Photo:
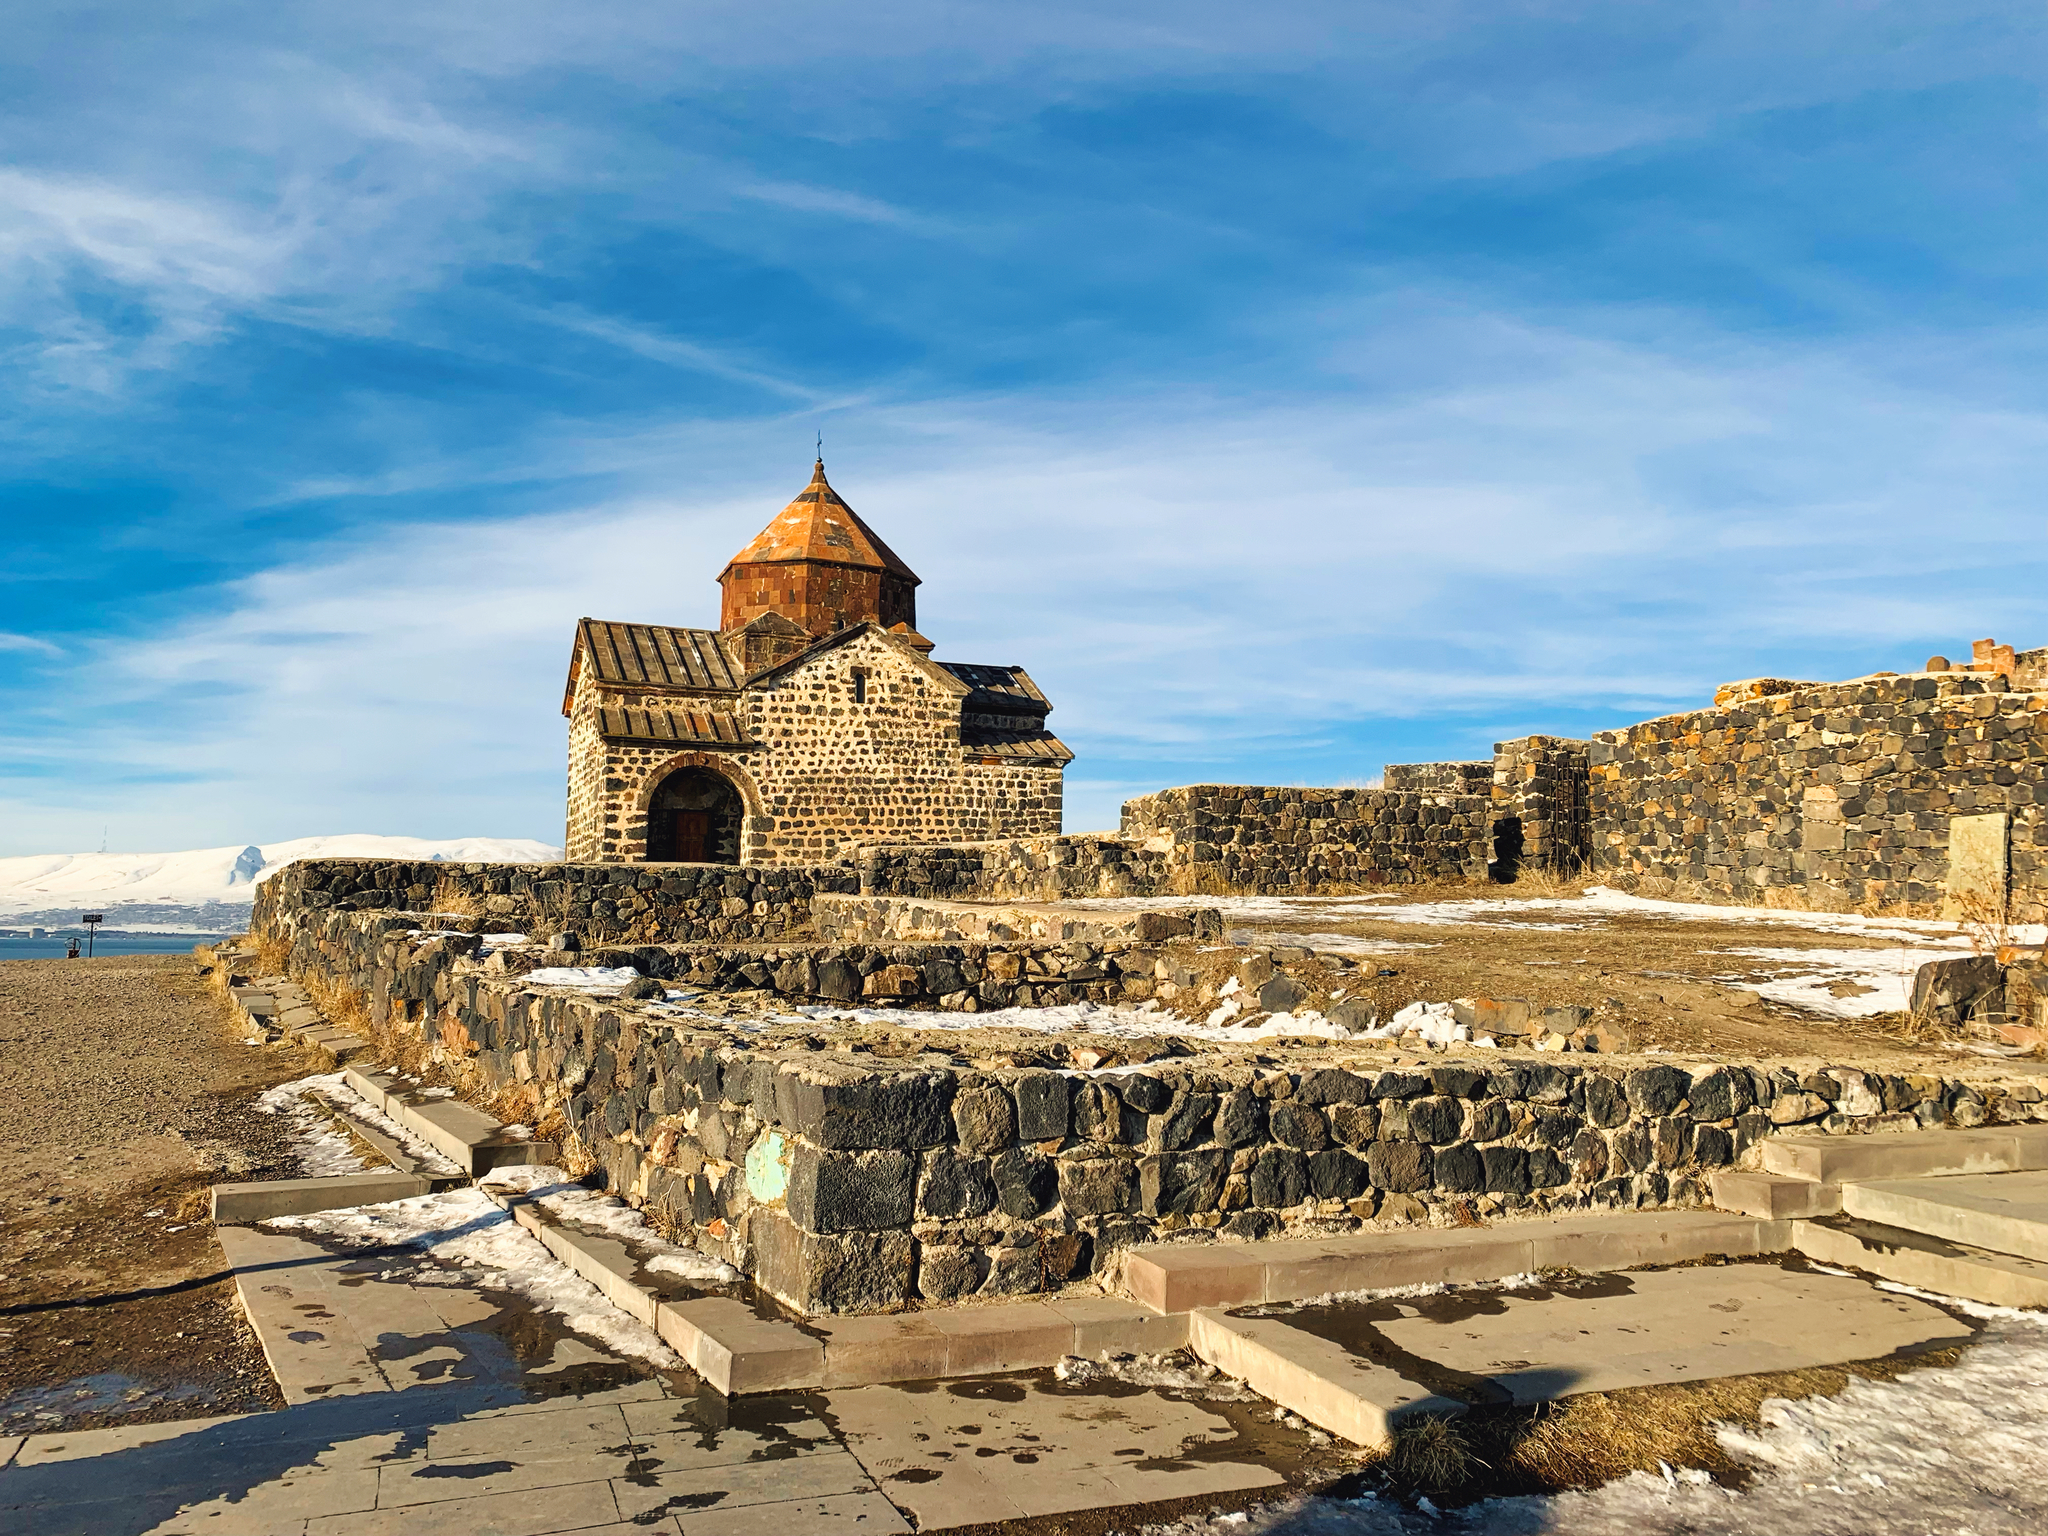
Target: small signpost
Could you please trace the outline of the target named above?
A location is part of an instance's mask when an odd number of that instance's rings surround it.
[[[105,920],[103,914],[82,914],[81,921],[88,927],[88,938],[87,957],[91,959],[93,950],[93,942],[97,927]]]

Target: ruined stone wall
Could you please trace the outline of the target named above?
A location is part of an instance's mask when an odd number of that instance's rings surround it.
[[[1058,834],[1062,816],[1063,778],[1061,767],[982,755],[961,745],[959,687],[896,640],[869,631],[727,702],[598,686],[580,677],[571,708],[568,855],[571,859],[646,861],[648,804],[661,781],[681,767],[704,766],[734,782],[745,804],[742,862],[785,865],[830,862],[851,840],[930,842]],[[748,749],[635,745],[602,738],[595,727],[598,708],[730,709]]]
[[[1494,780],[1494,761],[1480,760],[1384,765],[1383,788],[1389,791],[1412,792],[1434,797],[1452,799],[1474,796],[1490,797]]]
[[[472,918],[481,932],[521,932],[541,940],[566,930],[591,943],[654,943],[701,939],[760,940],[803,931],[810,922],[812,897],[818,890],[851,891],[855,885],[850,871],[691,865],[625,866],[606,864],[472,864],[365,858],[299,860],[264,880],[257,892],[252,923],[260,934],[289,912],[401,910],[435,915],[435,926],[458,926],[447,919]]]
[[[1782,900],[1813,906],[1938,906],[1951,884],[1951,840],[1961,824],[2008,862],[2012,917],[2037,921],[2048,914],[2048,693],[2009,691],[2003,676],[1947,672],[1880,677],[1800,688],[1597,734],[1589,749],[1593,873],[1602,876],[1659,876],[1742,900]]]
[[[1417,791],[1259,787],[1203,785],[1172,789],[1124,803],[1123,837],[1163,849],[1168,860],[1164,890],[1186,892],[1300,893],[1370,885],[1485,878],[1488,862],[1488,803],[1476,797],[1451,798]]]
[[[2048,1107],[2034,1083],[1732,1065],[1516,1059],[1490,1052],[1411,1063],[1298,1051],[1291,1061],[1210,1049],[1111,1074],[957,1059],[940,1030],[912,1037],[901,1054],[830,1048],[831,1029],[756,1033],[655,1003],[620,1002],[533,984],[479,959],[476,935],[413,935],[420,916],[271,903],[261,912],[260,936],[289,946],[289,970],[325,999],[355,998],[389,1047],[425,1053],[453,1084],[564,1138],[603,1171],[610,1186],[685,1239],[741,1267],[784,1302],[810,1313],[888,1311],[923,1302],[1051,1290],[1113,1270],[1125,1246],[1172,1235],[1234,1239],[1358,1230],[1375,1223],[1701,1203],[1710,1171],[1735,1165],[1774,1130],[1848,1134],[1868,1129],[2048,1119]],[[916,970],[923,991],[1014,965],[1011,998],[1103,995],[1144,968],[1102,948],[1090,959],[1061,945],[641,949],[597,952],[597,963],[637,962],[685,981],[776,988],[793,969],[844,989]],[[1020,1030],[1016,1062],[1061,1046]]]
[[[812,899],[813,929],[819,940],[877,942],[897,940],[938,941],[962,940],[1005,944],[1031,940],[1065,942],[1158,942],[1176,939],[1220,939],[1225,931],[1221,912],[1214,908],[1133,912],[1114,910],[1081,915],[1069,909],[988,904],[939,903],[924,897],[819,894]]]
[[[1544,736],[1533,736],[1496,744],[1490,781],[1492,807],[1494,875],[1508,881],[1524,868],[1574,876],[1587,868],[1590,860],[1589,775],[1589,742]]]
[[[1169,878],[1167,854],[1118,836],[1084,834],[937,846],[899,845],[857,846],[848,850],[863,894],[982,900],[1052,901],[1066,899],[1160,894]]]

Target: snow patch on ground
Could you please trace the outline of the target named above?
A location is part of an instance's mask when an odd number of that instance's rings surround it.
[[[616,991],[639,977],[639,972],[633,967],[601,967],[555,966],[540,968],[525,974],[520,980],[534,985],[571,987],[591,991]]]
[[[1978,1342],[1953,1367],[1929,1367],[1891,1382],[1853,1381],[1836,1397],[1767,1401],[1758,1428],[1724,1427],[1719,1438],[1730,1453],[1758,1470],[1742,1491],[1718,1486],[1696,1469],[1637,1472],[1589,1492],[1484,1501],[1457,1511],[1426,1510],[1391,1499],[1313,1497],[1260,1507],[1242,1515],[1147,1529],[1177,1536],[1228,1531],[1267,1536],[1531,1536],[1541,1532],[1596,1536],[2029,1536],[2048,1528],[2048,1484],[2037,1471],[2048,1456],[2048,1317],[1933,1298],[1991,1321]]]
[[[1930,954],[1926,949],[1888,949],[1814,950],[1771,948],[1739,948],[1718,952],[1782,965],[1771,979],[1758,981],[1726,976],[1715,979],[1754,990],[1766,999],[1825,1016],[1848,1019],[1909,1010],[1915,971],[1929,960],[1970,955],[1969,945],[1951,946],[1946,954]],[[1870,990],[1839,997],[1830,988],[1840,982]]]
[[[742,1278],[738,1271],[708,1255],[671,1243],[648,1226],[641,1214],[618,1198],[593,1191],[574,1181],[562,1168],[548,1165],[524,1165],[494,1169],[483,1182],[485,1187],[520,1194],[538,1203],[549,1215],[582,1228],[602,1232],[653,1256],[644,1260],[646,1268],[684,1280],[712,1284],[735,1284]]]
[[[558,1314],[570,1329],[615,1351],[669,1369],[682,1363],[652,1331],[604,1299],[600,1291],[553,1258],[543,1245],[479,1190],[471,1188],[388,1203],[273,1219],[265,1227],[321,1234],[345,1244],[365,1248],[386,1247],[410,1249],[455,1269],[462,1283],[509,1292],[535,1306]]]
[[[264,1112],[289,1114],[302,1141],[300,1157],[308,1178],[360,1172],[378,1165],[365,1161],[334,1122],[307,1098],[322,1100],[398,1143],[419,1162],[425,1172],[456,1177],[463,1171],[427,1142],[364,1100],[347,1084],[345,1072],[313,1075],[279,1085],[259,1096],[255,1107]]]
[[[327,1115],[307,1100],[306,1095],[323,1087],[341,1082],[341,1073],[307,1077],[277,1085],[258,1096],[253,1106],[261,1113],[283,1115],[290,1125],[295,1154],[303,1177],[332,1177],[361,1173],[373,1166]]]
[[[1259,1397],[1242,1383],[1184,1350],[1154,1355],[1104,1352],[1095,1360],[1079,1356],[1065,1356],[1053,1367],[1056,1379],[1073,1386],[1109,1381],[1152,1389],[1196,1392],[1213,1401],[1256,1401]]]
[[[1623,915],[1685,921],[1764,924],[1848,936],[1889,939],[1908,944],[1950,945],[1968,939],[1964,925],[1952,921],[1869,917],[1851,913],[1802,912],[1775,908],[1655,900],[1604,887],[1593,887],[1575,898],[1474,898],[1469,900],[1405,903],[1393,894],[1362,897],[1209,897],[1087,898],[1062,902],[1063,906],[1101,910],[1141,910],[1183,907],[1219,909],[1228,918],[1301,924],[1340,922],[1399,922],[1426,926],[1505,927],[1561,932],[1595,925],[1607,917]],[[2048,924],[2012,927],[2006,942],[2035,945],[2048,939]],[[1570,920],[1555,922],[1517,921],[1525,915],[1539,912]],[[1288,942],[1267,935],[1261,942]]]

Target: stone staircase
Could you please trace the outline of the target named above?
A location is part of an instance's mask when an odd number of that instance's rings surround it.
[[[1762,1172],[1721,1172],[1711,1180],[1717,1206],[1769,1219],[1790,1220],[1792,1249],[1816,1261],[1858,1269],[1893,1281],[2000,1306],[2048,1307],[2048,1126],[2032,1125],[1859,1137],[1781,1138],[1764,1143]]]

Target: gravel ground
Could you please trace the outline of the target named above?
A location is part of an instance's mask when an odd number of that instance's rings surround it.
[[[277,1405],[274,1385],[238,1306],[206,1213],[207,1188],[217,1180],[296,1176],[298,1170],[281,1120],[250,1109],[255,1093],[305,1070],[297,1056],[248,1048],[186,956],[0,962],[0,1433],[252,1410]]]

